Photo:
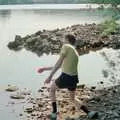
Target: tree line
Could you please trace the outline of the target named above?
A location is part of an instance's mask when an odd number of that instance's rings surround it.
[[[86,3],[90,3],[105,4],[111,4],[113,6],[118,6],[120,4],[120,0],[0,0],[0,4],[2,5],[13,4],[40,4],[41,3],[46,4],[44,3],[52,4],[50,3],[54,4],[52,3],[59,4],[77,4]]]

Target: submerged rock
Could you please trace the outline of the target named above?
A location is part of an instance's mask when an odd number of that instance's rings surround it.
[[[33,106],[32,104],[28,104],[26,107],[25,105],[24,112],[31,113],[34,111]]]
[[[18,90],[19,88],[17,86],[13,86],[9,85],[5,90],[9,92],[14,92]]]
[[[10,95],[10,98],[15,99],[24,99],[25,97],[25,95],[19,93],[15,93],[17,94]]]

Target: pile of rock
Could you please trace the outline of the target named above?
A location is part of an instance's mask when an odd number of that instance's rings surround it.
[[[99,113],[99,120],[120,120],[120,108],[117,106],[120,106],[120,85],[111,87],[109,88],[105,88],[100,90],[96,90],[96,87],[94,86],[90,88],[88,88],[84,85],[81,85],[77,87],[77,89],[76,94],[77,98],[83,102],[87,103],[89,109],[94,111],[98,111]],[[49,120],[51,111],[51,102],[48,95],[48,90],[46,87],[42,87],[34,97],[30,96],[25,100],[27,102],[24,102],[24,113],[20,114],[20,117],[25,115],[27,118],[27,120]],[[69,98],[69,94],[66,90],[62,89],[64,90],[59,90],[57,91],[58,111],[58,119],[61,120],[89,120],[89,119],[86,114],[82,111],[77,109],[73,103],[72,104]],[[15,88],[15,87],[11,87],[13,92],[13,88]],[[10,88],[9,89],[11,92]],[[103,84],[102,82],[101,84]],[[12,102],[11,104],[13,104]]]
[[[10,95],[10,98],[13,99],[26,99],[24,98],[28,95],[31,95],[31,91],[26,89],[22,90],[20,90],[17,86],[9,85],[8,86],[5,90],[5,91],[14,93]]]
[[[25,113],[27,113],[27,118],[30,119],[38,120],[39,119],[44,120],[48,120],[50,118],[51,108],[51,102],[48,95],[48,91],[47,88],[41,88],[35,98],[29,98],[27,101],[27,103],[24,108]],[[59,91],[58,89],[57,93],[58,99],[57,97],[58,105],[58,119],[63,120],[67,119],[69,117],[76,118],[80,116],[78,115],[85,115],[86,117],[85,113],[82,113],[84,112],[80,110],[80,112],[76,107],[75,109],[75,105],[72,103],[71,102],[69,98],[69,93],[65,90],[61,90]],[[86,101],[87,101],[92,98],[93,94],[94,93],[89,90],[91,89],[89,89],[83,85],[77,88],[77,98],[85,102]]]
[[[78,42],[77,42],[80,47],[80,48],[84,48],[82,52],[83,53],[87,50],[92,50],[100,48],[100,49],[104,47],[110,47],[115,49],[119,49],[120,47],[120,34],[118,31],[117,35],[115,34],[107,36],[101,36],[103,29],[101,25],[91,24],[86,24],[84,25],[74,25],[70,27],[64,28],[63,29],[47,30],[39,31],[34,34],[30,35],[28,35],[22,38],[21,36],[16,35],[15,40],[16,41],[10,42],[9,41],[8,47],[13,50],[21,50],[22,48],[26,48],[24,49],[29,50],[35,53],[39,56],[40,56],[44,53],[48,54],[50,53],[54,54],[55,53],[59,53],[59,52],[64,40],[64,35],[68,33],[71,33],[75,35],[77,39]]]
[[[100,90],[96,90],[96,89],[94,86],[90,88],[78,86],[76,93],[78,99],[84,102],[87,102],[87,104],[90,110],[98,111],[99,113],[99,120],[119,120],[120,118],[120,108],[118,107],[120,104],[120,86],[115,86],[113,87]],[[28,99],[25,107],[24,108],[24,112],[25,112],[28,119],[29,120],[33,119],[36,120],[49,120],[51,111],[51,103],[48,96],[46,87],[44,88],[39,91],[37,96],[33,98],[32,97]],[[86,114],[82,111],[77,109],[74,105],[69,99],[69,93],[65,90],[58,90],[57,92],[58,100],[57,98],[58,104],[58,111],[59,111],[58,115],[58,119],[61,120],[89,120],[89,119]]]

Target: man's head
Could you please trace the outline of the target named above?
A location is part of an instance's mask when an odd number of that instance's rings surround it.
[[[66,36],[65,34],[65,40],[72,45],[75,45],[76,41],[75,36],[71,34],[67,34]]]

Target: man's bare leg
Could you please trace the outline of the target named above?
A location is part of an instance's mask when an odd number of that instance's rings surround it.
[[[75,89],[74,91],[70,91],[70,98],[72,103],[74,103],[78,110],[82,109],[84,112],[88,114],[89,111],[86,105],[83,104],[80,100],[75,97]]]
[[[94,111],[89,111],[86,105],[81,102],[80,100],[75,97],[75,91],[70,91],[70,96],[71,102],[75,104],[75,105],[78,109],[79,111],[81,109],[82,110],[87,114],[89,118],[98,118],[99,114],[98,116],[98,112]]]

